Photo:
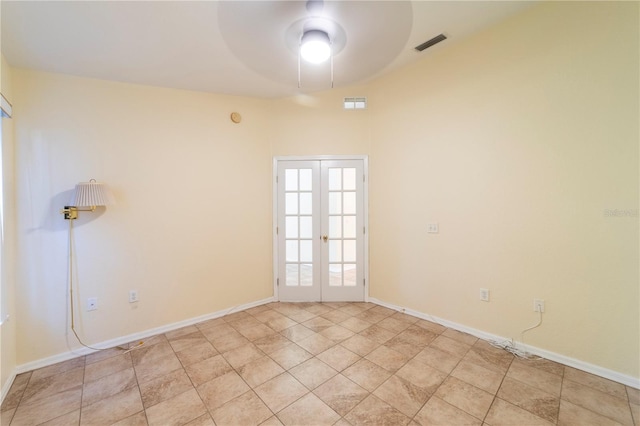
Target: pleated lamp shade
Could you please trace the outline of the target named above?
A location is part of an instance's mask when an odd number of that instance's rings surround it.
[[[73,195],[70,201],[70,206],[80,207],[103,206],[115,204],[115,200],[110,190],[106,184],[92,180],[89,182],[82,182],[77,184]]]

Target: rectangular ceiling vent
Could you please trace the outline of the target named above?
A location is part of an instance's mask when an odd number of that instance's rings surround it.
[[[447,39],[447,37],[443,34],[441,34],[437,36],[415,47],[415,50],[421,52],[430,47],[438,43]]]
[[[366,109],[366,97],[345,97],[344,100],[344,109],[347,110],[357,110]]]

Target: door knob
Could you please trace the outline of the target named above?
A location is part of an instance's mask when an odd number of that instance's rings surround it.
[[[323,241],[326,243],[328,241],[328,237],[329,236],[325,235],[323,236],[322,237]]]

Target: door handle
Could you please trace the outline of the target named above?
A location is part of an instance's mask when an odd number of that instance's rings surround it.
[[[328,240],[328,236],[326,235],[324,235],[321,237],[324,242],[326,243]]]

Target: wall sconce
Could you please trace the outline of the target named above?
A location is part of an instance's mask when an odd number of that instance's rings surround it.
[[[61,212],[66,220],[73,220],[78,218],[78,211],[95,211],[97,206],[104,206],[114,204],[114,198],[110,190],[106,184],[98,182],[93,178],[88,182],[81,182],[77,184],[68,206],[64,207]]]

